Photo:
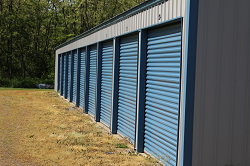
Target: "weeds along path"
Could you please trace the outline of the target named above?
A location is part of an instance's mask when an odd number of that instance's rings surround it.
[[[76,165],[144,165],[159,165],[159,163],[150,157],[144,157],[131,149],[127,140],[110,134],[102,128],[101,124],[91,121],[87,114],[82,114],[82,110],[75,107],[59,97],[58,94],[52,91],[36,90],[24,90],[6,89],[0,88],[0,165],[63,165],[67,166]]]

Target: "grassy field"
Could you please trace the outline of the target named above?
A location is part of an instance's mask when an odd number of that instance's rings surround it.
[[[112,135],[104,129],[102,124],[94,122],[87,114],[83,114],[81,109],[75,107],[59,97],[57,93],[50,90],[36,90],[0,88],[0,165],[66,165],[127,165],[160,165],[154,159],[148,156],[146,157],[136,153],[126,139],[123,139],[117,135]]]

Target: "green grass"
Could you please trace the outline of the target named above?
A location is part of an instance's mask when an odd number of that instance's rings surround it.
[[[116,148],[128,148],[127,145],[118,143],[117,145],[116,143]]]

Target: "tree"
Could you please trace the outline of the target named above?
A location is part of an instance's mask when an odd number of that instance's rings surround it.
[[[7,78],[11,80],[13,78],[20,78],[33,77],[40,78],[45,77],[54,72],[54,47],[90,29],[104,21],[141,2],[143,0],[62,0],[0,0],[0,78]]]

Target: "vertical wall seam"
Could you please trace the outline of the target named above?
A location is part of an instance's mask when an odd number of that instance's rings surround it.
[[[101,79],[102,71],[102,42],[98,42],[97,45],[96,62],[96,90],[95,94],[96,92],[95,101],[95,120],[96,122],[100,122],[100,113],[101,105],[100,107],[101,101],[100,102],[101,98],[101,81],[102,77]]]
[[[116,134],[117,132],[117,128],[118,114],[117,116],[118,110],[118,95],[119,77],[119,64],[120,48],[120,39],[117,37],[113,39],[113,72],[112,89],[112,98],[111,119],[111,132],[112,134]]]
[[[195,91],[196,64],[197,44],[197,35],[198,21],[198,17],[199,1],[197,0],[189,0],[187,4],[186,28],[185,41],[186,39],[185,46],[184,74],[183,99],[183,115],[182,115],[184,119],[183,122],[183,131],[184,135],[181,137],[185,140],[182,141],[182,146],[185,146],[182,148],[183,152],[183,163],[185,166],[190,165],[192,165],[192,161],[193,139],[193,127],[194,113]]]
[[[180,160],[180,156],[182,149],[183,145],[181,145],[182,141],[182,135],[181,135],[183,128],[183,124],[182,126],[183,120],[183,115],[182,111],[184,110],[182,106],[181,105],[183,98],[183,89],[184,89],[182,85],[183,85],[184,79],[182,79],[184,74],[183,70],[184,66],[184,58],[185,54],[183,54],[183,50],[186,48],[182,46],[186,45],[185,44],[185,39],[184,22],[182,18],[181,20],[181,49],[180,54],[181,52],[180,61],[180,73],[179,78],[180,76],[179,89],[179,103],[178,122],[177,139],[177,154],[176,158],[177,166],[179,166],[184,163],[182,162],[181,164]]]
[[[138,122],[139,108],[138,104],[139,104],[139,99],[137,100],[138,102],[135,104],[137,104],[136,115],[136,120],[135,125],[136,123],[136,127],[135,132],[136,130],[135,137],[135,149],[138,151],[136,152],[140,152],[138,150],[138,134],[139,136],[138,132],[139,132],[138,126]],[[138,48],[139,46],[138,53],[138,66],[137,70],[140,70],[141,68],[141,62],[140,64],[141,58],[141,33],[143,32],[139,31],[138,36],[139,36],[138,43]],[[140,86],[140,72],[141,71],[137,72],[137,86]],[[140,88],[138,88],[139,90],[137,90],[137,94],[138,93],[140,93],[139,92]],[[140,95],[139,94],[137,95],[137,97],[138,99]]]
[[[177,166],[181,166],[183,165],[184,145],[183,147],[184,137],[184,125],[180,125],[179,128],[179,132],[178,149],[179,147],[178,155]],[[185,61],[185,55],[186,35],[186,31],[187,17],[186,19],[187,10],[186,10],[182,13],[186,16],[183,16],[183,18],[181,22],[182,28],[182,40],[181,57],[182,61]],[[180,90],[181,96],[180,94],[180,99],[182,103],[181,105],[180,103],[180,109],[179,114],[180,112],[179,118],[179,122],[180,120],[183,124],[184,118],[184,97],[184,90],[185,84],[184,86],[184,81],[182,81],[180,86],[181,86]],[[181,68],[182,68],[181,73],[181,80],[184,80],[185,78],[184,73],[184,69],[185,67],[183,62]],[[187,1],[185,0],[183,3],[184,8],[187,9]],[[170,5],[169,3],[166,3],[166,7],[168,10]],[[169,19],[169,10],[167,12],[168,14],[166,18],[167,19]]]
[[[90,47],[88,46],[86,46],[85,52],[86,50],[85,63],[85,82],[84,87],[85,85],[84,90],[84,113],[88,113],[88,100],[89,96],[88,98],[89,92],[88,88],[89,86],[89,71],[90,63],[89,65],[90,61]]]
[[[250,97],[250,92],[249,94],[250,86],[250,80],[249,82],[250,76],[250,65],[248,65],[248,69],[247,78],[248,76],[247,83],[247,108],[245,112],[245,119],[246,117],[245,122],[246,126],[245,127],[245,150],[244,161],[244,165],[248,164],[247,163],[248,156],[247,153],[248,155],[247,151],[248,153],[247,149],[248,145],[249,128],[248,129],[249,123],[249,118],[248,120],[250,109],[250,105],[248,101],[249,101]],[[250,33],[247,35],[249,36],[248,39],[248,64],[250,64]],[[248,19],[248,29],[250,29],[250,19]],[[247,11],[249,12],[248,16],[250,16],[250,10]],[[250,9],[250,6],[249,7]]]
[[[172,0],[169,0],[168,3],[168,10],[167,8],[168,14],[168,18],[166,19],[169,19],[170,15],[170,1]]]
[[[70,102],[74,101],[72,100],[73,96],[73,81],[74,73],[73,75],[74,70],[73,72],[74,68],[73,70],[74,66],[74,51],[73,50],[69,51],[71,52],[71,56],[70,59],[71,57],[70,68],[70,89],[69,102]]]
[[[179,0],[176,0],[176,17],[179,15],[178,10],[179,12],[178,8],[178,4]]]
[[[141,30],[139,33],[139,42],[138,57],[137,80],[137,101],[136,106],[137,104],[136,111],[136,142],[135,140],[136,144],[135,145],[137,152],[144,152],[144,135],[145,115],[145,97],[146,91],[145,93],[146,85],[146,74],[147,48],[147,34],[146,30]]]
[[[202,144],[203,134],[202,130],[204,125],[203,121],[204,117],[203,118],[204,112],[204,104],[205,92],[205,88],[206,80],[205,82],[206,76],[205,70],[206,68],[206,61],[207,43],[207,31],[208,13],[208,1],[205,1],[205,11],[204,29],[205,33],[204,34],[204,49],[203,53],[202,72],[201,94],[200,95],[201,102],[200,124],[200,131],[199,142],[198,146],[200,147],[199,150],[199,154],[198,152],[199,158],[198,165],[203,165],[201,164],[202,160]]]
[[[183,140],[183,133],[182,131],[183,125],[180,125],[180,122],[179,124],[179,128],[178,133],[179,137],[178,142],[178,148],[179,148],[177,156],[177,166],[183,165],[183,159],[182,161],[183,152],[183,148],[182,144]],[[184,55],[185,55],[184,49],[185,43],[185,32],[184,25],[185,23],[184,19],[181,19],[181,33],[182,31],[181,40],[182,44],[181,49],[181,59],[183,60],[185,59]],[[180,84],[180,93],[179,116],[179,122],[183,121],[183,104],[182,106],[183,98],[183,82],[185,81],[182,81]],[[184,77],[183,75],[184,63],[181,64],[181,69],[180,74],[181,72],[181,78],[179,79],[183,80]]]
[[[180,3],[180,15],[183,16],[185,12],[183,13],[182,9],[183,7],[183,0],[181,0]]]
[[[212,165],[216,165],[217,161],[217,157],[218,133],[218,124],[219,110],[220,90],[219,92],[220,86],[220,81],[221,63],[221,51],[222,39],[223,19],[223,2],[225,1],[220,1],[220,13],[219,17],[220,22],[219,29],[219,38],[218,55],[218,68],[219,68],[217,72],[217,81],[216,94],[217,92],[216,101],[215,123],[215,127],[214,143],[215,141],[214,148],[214,164]]]
[[[162,22],[165,21],[165,17],[164,13],[165,9],[164,11],[165,2],[166,1],[164,1],[161,6],[161,16]]]
[[[235,87],[236,89],[235,84],[236,84],[235,81],[236,77],[235,73],[236,67],[236,57],[237,43],[236,45],[237,41],[237,29],[238,23],[237,25],[238,19],[237,20],[238,12],[238,1],[236,1],[235,8],[235,10],[234,8],[236,15],[235,13],[234,24],[234,37],[233,42],[235,47],[233,47],[233,68],[232,66],[233,70],[233,74],[232,72],[233,77],[232,88],[233,86],[232,100],[231,98],[232,102],[231,117],[230,122],[231,120],[230,141],[230,147],[229,145],[230,153],[230,159],[233,160],[233,154],[232,156],[233,150],[233,137],[234,131],[233,133],[234,119],[234,114],[235,108],[234,110],[235,102]]]
[[[179,16],[178,15],[178,0],[176,0],[176,7],[175,11],[176,9],[176,13],[175,17]]]
[[[174,7],[174,3],[173,0],[170,0],[171,7],[170,8],[170,13],[172,18],[173,16],[173,15],[174,11],[173,13],[174,8],[172,7]]]
[[[59,67],[58,63],[59,59],[58,61],[59,57],[59,54],[56,54],[55,57],[55,68],[54,83],[54,91],[58,92],[58,81],[59,79],[58,80],[59,74],[58,76]]]

